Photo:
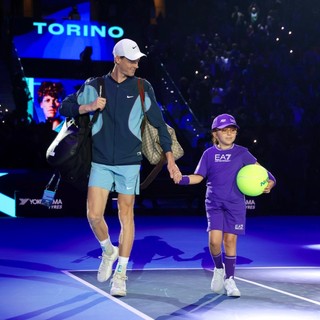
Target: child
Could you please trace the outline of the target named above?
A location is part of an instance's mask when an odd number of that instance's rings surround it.
[[[214,119],[212,125],[212,130],[213,146],[205,150],[195,170],[194,174],[188,175],[182,175],[179,171],[180,178],[179,185],[199,184],[205,177],[207,180],[207,184],[205,204],[208,223],[209,241],[209,249],[215,265],[214,272],[211,284],[211,290],[219,294],[227,293],[227,296],[240,297],[240,292],[236,285],[234,278],[236,259],[236,252],[237,236],[245,233],[246,210],[245,197],[239,190],[236,183],[236,176],[238,172],[243,166],[251,164],[258,164],[255,157],[249,152],[247,148],[234,144],[239,127],[236,122],[233,116],[228,114],[221,114]],[[264,190],[264,193],[269,193],[276,182],[272,174],[268,172],[269,179],[268,184]],[[225,253],[225,258],[223,263],[222,254],[222,244],[223,242]]]

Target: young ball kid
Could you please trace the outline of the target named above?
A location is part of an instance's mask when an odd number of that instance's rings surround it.
[[[180,185],[199,184],[203,179],[207,179],[205,203],[208,225],[207,229],[208,233],[209,249],[215,266],[211,286],[211,290],[218,294],[225,294],[232,297],[240,297],[241,294],[235,283],[234,279],[236,260],[237,236],[245,234],[246,216],[246,210],[245,197],[237,187],[236,178],[238,171],[243,167],[250,164],[254,164],[259,165],[256,158],[244,147],[234,143],[239,128],[234,117],[229,114],[221,114],[214,119],[212,125],[212,134],[213,146],[204,151],[194,173],[189,175],[182,175],[181,172],[175,173],[179,176],[175,181]],[[275,177],[268,171],[268,183],[263,193],[269,193],[276,183]],[[222,244],[225,253],[224,260],[222,254]]]

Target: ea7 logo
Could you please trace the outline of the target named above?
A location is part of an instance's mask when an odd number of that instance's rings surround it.
[[[229,162],[231,159],[231,154],[215,154],[215,162]]]

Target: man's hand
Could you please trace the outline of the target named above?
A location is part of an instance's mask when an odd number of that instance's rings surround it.
[[[97,99],[95,100],[90,104],[89,103],[90,109],[90,111],[94,111],[98,109],[102,110],[101,111],[105,108],[106,104],[106,98],[101,97],[97,97],[99,98],[95,98]]]
[[[167,168],[169,172],[171,180],[172,178],[176,184],[181,180],[182,175],[178,167],[175,162],[172,152],[167,152],[166,154],[167,162],[168,160]]]
[[[83,114],[87,113],[92,112],[99,109],[102,111],[106,106],[106,98],[100,97],[99,97],[89,104],[81,105],[80,105],[79,109],[79,113],[82,114]]]

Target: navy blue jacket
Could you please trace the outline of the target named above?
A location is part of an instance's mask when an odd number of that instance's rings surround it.
[[[107,101],[105,109],[100,114],[92,129],[93,146],[92,153],[92,161],[97,163],[109,165],[121,165],[140,164],[142,158],[141,127],[141,123],[143,119],[143,112],[138,87],[138,77],[128,78],[120,84],[114,81],[110,74],[104,76],[105,93]],[[77,92],[66,97],[62,103],[60,109],[60,113],[67,117],[75,117],[79,115],[79,106],[90,103],[98,97],[100,91],[97,78],[93,78],[86,81]],[[153,88],[149,82],[144,79],[145,97],[145,104],[148,118],[151,124],[158,129],[161,147],[166,152],[171,151],[171,146],[172,142],[164,121],[162,113],[156,99]]]

